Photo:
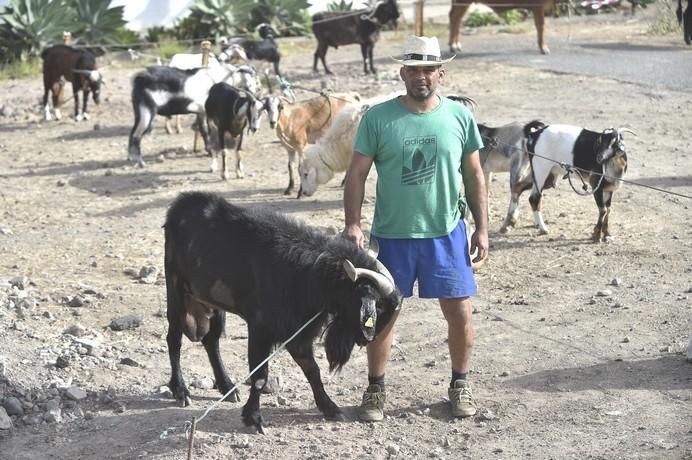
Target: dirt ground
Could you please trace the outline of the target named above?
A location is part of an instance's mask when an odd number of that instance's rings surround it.
[[[267,435],[256,435],[242,425],[239,412],[249,392],[241,386],[241,403],[222,403],[197,424],[193,459],[311,458],[692,459],[692,365],[683,355],[692,327],[692,201],[626,183],[614,198],[611,219],[613,243],[591,244],[589,237],[598,213],[592,198],[577,196],[565,182],[546,192],[543,213],[552,233],[539,236],[524,196],[519,226],[507,235],[498,232],[507,204],[507,174],[498,174],[490,184],[490,261],[477,276],[481,294],[474,300],[475,342],[471,377],[480,409],[476,417],[456,421],[449,416],[446,399],[449,369],[444,319],[435,301],[406,300],[388,373],[387,420],[378,424],[358,423],[355,411],[366,382],[366,352],[358,348],[341,374],[329,375],[321,344],[316,345],[327,391],[346,412],[348,422],[325,422],[315,407],[308,383],[284,351],[269,364],[281,390],[262,399]],[[148,165],[143,170],[127,164],[126,145],[133,119],[129,97],[129,77],[135,69],[110,66],[104,104],[93,110],[90,122],[42,122],[38,102],[43,87],[39,79],[1,82],[0,101],[14,108],[14,116],[0,119],[0,403],[15,397],[25,414],[11,417],[12,428],[0,431],[0,459],[186,459],[185,422],[201,415],[220,395],[207,384],[213,376],[202,345],[183,341],[182,364],[188,384],[197,378],[200,388],[191,388],[193,404],[183,410],[161,388],[171,376],[167,353],[162,225],[168,204],[183,190],[215,191],[236,204],[273,208],[333,233],[342,229],[342,191],[336,178],[308,198],[285,197],[286,155],[267,125],[246,141],[245,179],[224,181],[208,172],[209,158],[191,152],[192,134],[166,135],[161,118],[142,144]],[[459,58],[448,65],[451,76],[442,93],[464,93],[477,100],[476,119],[491,124],[538,119],[594,127],[627,126],[640,134],[627,137],[630,181],[692,195],[692,93],[484,62],[469,67]],[[378,79],[362,76],[357,46],[328,52],[336,76],[325,80],[330,88],[371,96],[400,88],[397,65],[383,58]],[[614,17],[612,23],[580,28],[579,33],[608,40],[672,43],[680,39],[644,36],[645,23]],[[233,316],[221,345],[227,368],[236,381],[247,374],[245,325]],[[321,77],[310,74],[311,54],[285,59],[287,77],[305,87],[319,90]],[[396,54],[405,36],[389,31],[375,49],[378,58]],[[143,319],[139,327],[116,332],[108,325],[129,313]],[[374,179],[370,178],[364,214],[368,225],[373,212]],[[533,47],[533,30],[516,36]],[[463,40],[482,40],[486,30]],[[556,25],[547,35],[562,33]]]

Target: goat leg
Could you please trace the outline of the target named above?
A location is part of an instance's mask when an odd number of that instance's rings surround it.
[[[219,347],[219,339],[223,333],[225,321],[225,312],[217,311],[210,322],[210,330],[202,340],[204,346],[210,361],[215,376],[216,386],[223,396],[229,392],[235,385],[226,373],[221,357]],[[237,389],[230,393],[226,400],[232,402],[240,402],[239,390]]]
[[[165,125],[165,129],[166,133],[170,135],[173,134],[172,124],[172,116],[166,116]]]
[[[321,413],[329,420],[345,421],[345,416],[337,405],[330,399],[325,390],[321,379],[320,370],[314,358],[314,352],[311,344],[305,345],[299,343],[297,346],[288,345],[287,348],[293,359],[301,368],[311,387],[316,404]]]
[[[260,367],[259,367],[251,377],[251,385],[250,394],[247,401],[242,410],[242,419],[246,426],[255,426],[259,434],[264,434],[263,425],[263,419],[260,412],[260,396],[263,388],[267,381],[268,373],[268,366],[266,362]],[[263,335],[261,331],[257,331],[248,323],[248,362],[251,370],[255,369],[269,354],[271,349],[271,344],[261,339]]]

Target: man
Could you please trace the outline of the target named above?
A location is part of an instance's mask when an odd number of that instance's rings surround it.
[[[370,238],[377,240],[380,250],[378,257],[390,271],[404,297],[411,297],[414,283],[417,279],[420,298],[437,298],[448,325],[448,341],[453,376],[448,393],[454,417],[474,416],[477,409],[467,378],[473,341],[471,296],[477,293],[469,253],[469,245],[463,220],[466,204],[461,192],[462,181],[476,227],[470,239],[471,252],[478,250],[474,263],[486,258],[488,250],[487,217],[487,194],[478,152],[483,145],[473,115],[463,105],[437,95],[436,90],[447,74],[441,65],[453,59],[441,60],[438,38],[410,37],[405,45],[403,59],[394,59],[402,64],[400,75],[406,86],[406,94],[371,108],[362,118],[354,143],[354,154],[347,176],[344,192],[345,227],[343,236],[363,248],[365,239],[360,225],[366,178],[374,162],[378,173],[374,219]],[[384,377],[393,339],[395,318],[367,348],[369,386],[364,394],[359,416],[364,421],[383,420],[386,395]]]

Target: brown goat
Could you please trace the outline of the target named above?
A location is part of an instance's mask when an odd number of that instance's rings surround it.
[[[303,158],[303,151],[308,143],[313,144],[326,130],[331,124],[335,115],[349,103],[359,101],[361,96],[355,92],[335,93],[321,95],[304,101],[293,103],[284,100],[276,127],[277,137],[288,153],[288,163],[289,183],[284,193],[286,195],[291,194],[295,186],[294,171]]]
[[[532,11],[537,34],[538,47],[542,54],[549,54],[549,49],[544,40],[544,30],[545,14],[551,14],[555,9],[556,0],[485,0],[481,3],[491,8],[496,12],[501,12],[517,8],[524,8]],[[471,0],[453,0],[449,14],[450,23],[449,34],[449,40],[450,52],[461,52],[460,35],[460,28],[463,17],[471,4]]]

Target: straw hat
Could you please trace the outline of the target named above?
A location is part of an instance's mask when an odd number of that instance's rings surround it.
[[[405,43],[403,48],[404,52],[400,59],[392,57],[392,59],[405,66],[436,66],[450,62],[456,56],[454,55],[447,59],[441,59],[441,54],[438,40],[436,37],[410,36]]]

